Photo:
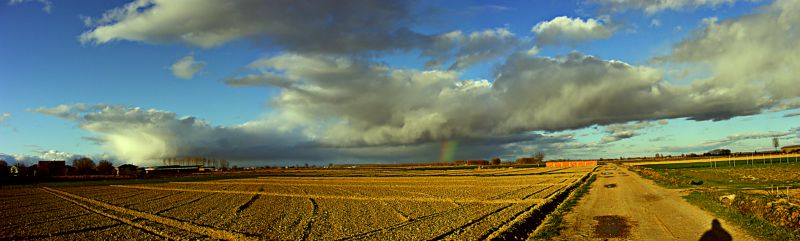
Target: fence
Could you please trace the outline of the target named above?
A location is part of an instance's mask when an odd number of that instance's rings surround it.
[[[710,158],[694,159],[670,161],[651,161],[631,163],[625,163],[628,165],[640,165],[663,164],[699,163],[708,163],[708,167],[733,166],[745,164],[745,165],[760,164],[787,163],[800,163],[800,153],[794,153],[792,154],[783,154],[761,155],[751,155],[747,156],[745,155],[722,157]]]

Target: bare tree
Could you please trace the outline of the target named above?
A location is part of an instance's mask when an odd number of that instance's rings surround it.
[[[546,155],[542,152],[538,152],[534,154],[533,158],[540,162],[544,160],[545,156]]]
[[[83,158],[73,160],[73,167],[75,167],[76,173],[80,175],[86,175],[91,174],[91,173],[96,167],[94,161],[89,158],[85,157],[81,157]]]
[[[110,162],[106,160],[101,160],[97,165],[96,169],[99,174],[104,175],[109,175],[113,174],[114,168],[114,167],[111,162]]]
[[[491,164],[493,165],[497,165],[501,164],[501,159],[497,157],[491,159]]]
[[[28,176],[29,172],[28,167],[24,164],[26,163],[18,162],[17,163],[13,165],[13,166],[17,168],[17,173],[11,173],[13,174],[21,176]],[[31,167],[38,166],[34,164],[34,165]],[[35,171],[35,168],[31,168],[34,169]]]
[[[6,176],[8,175],[10,170],[8,164],[5,160],[0,160],[0,176]]]
[[[772,140],[774,148],[777,150],[779,146],[779,141],[777,137],[774,137]]]

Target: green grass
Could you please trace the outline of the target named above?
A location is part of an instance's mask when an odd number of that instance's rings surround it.
[[[578,188],[544,220],[540,227],[535,231],[531,238],[533,240],[547,240],[560,235],[560,231],[564,229],[565,225],[563,220],[563,216],[574,208],[583,196],[588,192],[591,185],[596,179],[596,175],[592,175],[587,180],[587,181]]]
[[[653,180],[664,186],[672,188],[703,187],[711,187],[731,189],[736,188],[764,189],[773,186],[798,186],[800,183],[800,163],[784,161],[780,163],[776,161],[771,164],[765,165],[758,161],[752,165],[747,165],[743,163],[735,166],[726,164],[720,164],[715,168],[710,168],[708,163],[701,163],[705,166],[698,166],[694,163],[680,164],[672,164],[650,165],[628,168],[644,177]],[[699,186],[688,185],[691,180],[702,180],[703,184]]]
[[[684,197],[690,203],[712,213],[716,216],[739,227],[752,236],[765,240],[800,240],[800,236],[790,230],[772,225],[767,221],[760,218],[754,215],[740,213],[737,211],[729,209],[716,200],[718,196],[713,193],[696,191]]]

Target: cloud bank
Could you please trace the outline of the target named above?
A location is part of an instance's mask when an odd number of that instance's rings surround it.
[[[406,145],[350,146],[341,146],[330,143],[316,141],[312,129],[305,125],[301,128],[284,117],[267,118],[234,126],[213,126],[194,117],[179,117],[173,112],[113,105],[96,105],[76,104],[33,109],[31,111],[55,116],[76,122],[81,128],[98,135],[92,139],[123,161],[141,164],[157,164],[162,158],[188,156],[203,156],[222,159],[245,161],[356,161],[360,160],[379,161],[436,161],[440,143],[436,142],[425,142]],[[458,153],[460,158],[480,156],[488,157],[504,153],[503,144],[523,141],[532,142],[549,142],[555,138],[537,134],[517,134],[467,139],[460,142],[463,149]]]
[[[754,115],[797,99],[800,93],[792,73],[799,68],[799,35],[793,33],[800,21],[798,1],[777,1],[760,12],[722,22],[708,21],[702,30],[675,46],[669,54],[652,59],[656,63],[709,65],[709,76],[682,86],[665,81],[665,71],[656,67],[606,59],[577,52],[555,57],[538,56],[538,48],[503,27],[470,32],[456,31],[425,35],[410,30],[415,10],[414,3],[361,0],[326,2],[288,1],[257,2],[177,1],[141,0],[106,12],[101,18],[87,19],[91,29],[81,35],[82,42],[100,44],[121,40],[151,43],[181,43],[208,49],[240,38],[283,49],[251,63],[245,73],[225,79],[229,86],[270,88],[279,93],[268,101],[274,111],[263,118],[232,126],[214,126],[196,117],[181,117],[169,111],[112,105],[65,105],[31,110],[75,122],[83,129],[98,135],[92,138],[121,158],[143,161],[175,156],[196,155],[237,160],[343,160],[352,159],[429,161],[436,158],[440,142],[459,141],[466,158],[486,158],[506,153],[521,154],[535,147],[554,151],[567,150],[597,151],[605,144],[632,137],[658,119],[685,118],[692,120],[723,120],[738,116]],[[609,37],[614,31],[607,20],[561,17],[532,26],[537,46],[572,44]],[[370,53],[417,50],[426,61],[427,69],[395,68],[376,61]],[[574,137],[537,134],[543,131],[566,131],[596,125],[604,126],[608,136],[596,144],[574,143]],[[676,6],[717,6],[713,1],[615,1],[647,10],[652,5],[656,12]],[[499,59],[490,79],[462,79],[462,71],[476,64]],[[172,66],[176,76],[190,78],[203,67],[189,55]]]
[[[590,2],[598,4],[602,7],[617,12],[631,10],[641,10],[650,15],[667,10],[674,10],[694,9],[700,7],[710,7],[715,8],[722,5],[732,5],[738,1],[736,0],[590,0]]]
[[[84,20],[93,28],[80,36],[81,42],[99,44],[122,40],[150,43],[182,43],[203,48],[210,48],[239,39],[249,39],[259,44],[275,44],[293,51],[321,53],[347,53],[384,50],[409,47],[424,37],[409,30],[407,26],[412,22],[412,1],[349,0],[341,1],[272,0],[268,1],[230,1],[222,2],[211,0],[137,0],[124,6],[109,10],[98,18],[88,18]]]

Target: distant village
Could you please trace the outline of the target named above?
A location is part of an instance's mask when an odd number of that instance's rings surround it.
[[[125,164],[115,167],[110,161],[104,160],[97,162],[87,157],[73,159],[70,166],[65,160],[41,160],[31,166],[27,166],[23,163],[19,162],[11,166],[4,160],[0,160],[0,177],[21,177],[52,178],[57,177],[70,179],[67,177],[85,178],[89,176],[101,178],[109,178],[113,177],[126,178],[131,178],[162,175],[174,175],[200,173],[228,170],[229,166],[228,162],[224,160],[213,160],[201,157],[173,158],[162,160],[163,165],[159,166],[140,167],[132,164]]]
[[[132,164],[124,164],[115,167],[110,161],[104,160],[97,162],[87,157],[72,160],[69,166],[65,160],[42,160],[28,167],[22,161],[10,166],[5,160],[0,160],[0,177],[7,178],[54,178],[70,180],[116,178],[137,178],[168,175],[172,176],[179,175],[202,174],[223,171],[249,170],[267,168],[282,168],[286,169],[307,168],[319,168],[315,165],[271,167],[269,166],[240,168],[236,166],[231,167],[226,160],[214,160],[203,157],[170,158],[162,160],[163,165],[157,166],[140,167]],[[800,153],[800,145],[790,145],[775,150],[751,152],[732,152],[728,149],[717,149],[701,154],[663,155],[659,154],[649,157],[622,157],[615,159],[574,160],[562,159],[545,161],[544,154],[540,152],[528,157],[519,158],[513,161],[503,161],[499,158],[493,158],[489,160],[457,160],[449,162],[387,164],[337,165],[330,164],[321,168],[391,167],[434,166],[462,166],[495,167],[517,165],[522,165],[544,167],[567,167],[596,165],[600,162],[617,161],[660,161],[722,157],[734,157]]]

